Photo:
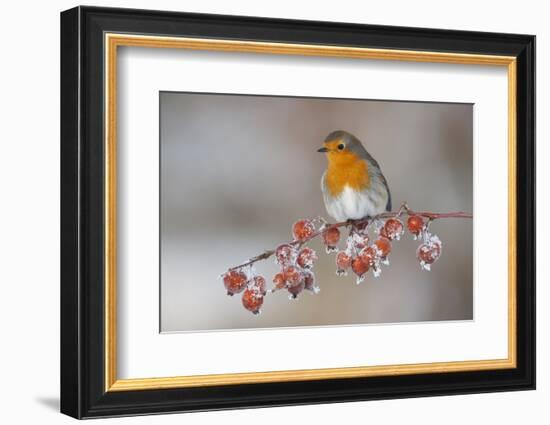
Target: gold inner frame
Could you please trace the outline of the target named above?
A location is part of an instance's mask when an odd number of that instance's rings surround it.
[[[105,377],[105,391],[120,391],[277,382],[412,374],[505,369],[516,367],[516,176],[516,58],[512,56],[503,56],[381,49],[299,44],[152,36],[105,33],[105,41],[105,192]],[[117,50],[119,46],[240,52],[385,60],[502,66],[507,67],[508,77],[508,356],[504,359],[371,366],[258,372],[185,376],[118,379],[116,369],[117,356],[116,293],[116,207],[116,148]]]

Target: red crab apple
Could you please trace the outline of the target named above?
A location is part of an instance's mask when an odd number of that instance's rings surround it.
[[[281,272],[276,274],[275,275],[273,278],[273,283],[275,287],[275,290],[282,289],[285,287],[286,283],[284,275],[285,274]]]
[[[340,239],[340,232],[338,228],[334,227],[330,227],[325,231],[323,233],[323,238],[326,248],[328,252],[332,252],[336,250],[337,248],[338,243]]]
[[[297,267],[292,266],[288,266],[288,267],[284,269],[284,277],[288,287],[292,287],[297,286],[301,283],[303,283],[303,280],[301,272],[299,271]]]
[[[293,226],[293,235],[295,240],[302,242],[308,239],[314,234],[315,230],[315,226],[311,220],[304,219],[296,222]]]
[[[303,272],[303,274],[304,286],[306,290],[312,291],[313,293],[317,293],[321,290],[320,289],[316,284],[315,276],[313,272],[307,270]]]
[[[365,261],[363,257],[362,256],[358,256],[353,259],[351,263],[351,267],[354,273],[357,275],[358,279],[358,283],[360,283],[362,278],[369,269],[369,263]]]
[[[260,314],[260,309],[263,303],[263,296],[257,291],[253,289],[247,289],[243,292],[242,301],[243,305],[246,309],[254,314]]]
[[[422,217],[417,215],[413,215],[408,218],[407,223],[407,227],[410,233],[417,236],[421,233],[424,225],[424,221]]]
[[[384,234],[380,236],[384,236],[390,240],[399,240],[401,236],[402,236],[404,232],[404,228],[403,224],[399,219],[395,218],[389,218],[385,223],[383,228]]]
[[[246,274],[241,271],[234,270],[230,270],[224,275],[223,279],[224,285],[227,291],[228,295],[233,295],[242,291],[245,287],[247,282],[247,278]]]
[[[359,255],[363,261],[369,265],[369,267],[374,267],[375,264],[378,260],[379,253],[379,249],[374,245],[372,245],[362,250]]]
[[[376,246],[380,251],[380,255],[383,259],[384,258],[388,256],[391,250],[391,243],[389,239],[384,237],[379,237],[374,243]]]
[[[342,251],[341,251],[337,254],[336,259],[337,271],[337,275],[341,276],[345,274],[350,267],[352,262],[352,258],[346,252]]]
[[[305,269],[309,269],[313,267],[313,263],[318,259],[316,252],[312,249],[308,247],[304,247],[299,253],[297,259],[297,264],[301,267]]]
[[[420,245],[417,250],[417,257],[423,270],[430,270],[431,266],[434,262],[438,260],[441,255],[442,246],[441,242],[437,236],[432,236],[428,241]]]
[[[259,294],[264,295],[266,294],[266,282],[264,277],[258,275],[253,278],[252,283],[249,288],[256,290]]]
[[[287,289],[290,295],[289,296],[290,299],[293,299],[297,298],[298,294],[302,292],[305,288],[305,284],[304,279],[301,279],[300,283],[294,286],[289,286]]]
[[[275,255],[278,264],[282,266],[286,266],[294,261],[295,253],[295,249],[291,245],[287,244],[283,244],[276,248]]]

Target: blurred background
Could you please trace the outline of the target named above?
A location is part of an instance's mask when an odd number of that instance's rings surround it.
[[[160,92],[161,146],[161,332],[283,327],[340,325],[473,319],[472,245],[473,220],[459,219],[437,220],[430,228],[443,242],[443,254],[430,272],[422,271],[416,258],[417,243],[408,235],[394,244],[389,265],[378,279],[369,274],[362,285],[356,286],[354,276],[336,277],[334,254],[327,255],[318,240],[308,244],[318,251],[319,259],[314,269],[321,292],[315,295],[305,290],[296,300],[289,301],[285,290],[266,296],[261,315],[253,315],[242,307],[239,295],[228,297],[219,275],[231,267],[291,239],[291,226],[297,219],[321,216],[330,219],[325,210],[320,189],[320,178],[326,167],[325,155],[316,152],[330,131],[341,129],[355,134],[379,163],[391,189],[395,210],[404,200],[415,210],[440,212],[460,210],[471,212],[473,208],[472,104],[458,104],[181,93]],[[257,270],[270,284],[277,267],[272,259],[257,263]]]

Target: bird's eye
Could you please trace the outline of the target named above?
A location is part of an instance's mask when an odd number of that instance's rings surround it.
[[[342,143],[338,145],[337,148],[339,150],[343,150],[345,147],[346,146]]]

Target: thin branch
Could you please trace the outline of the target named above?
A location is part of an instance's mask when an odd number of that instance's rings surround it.
[[[240,265],[230,268],[229,271],[235,270],[252,265],[256,262],[267,259],[272,256],[275,252],[275,250],[266,250],[265,252],[249,259],[248,261]]]
[[[368,217],[356,220],[351,220],[330,224],[328,223],[321,229],[315,232],[309,237],[304,240],[300,241],[295,240],[287,242],[288,245],[295,245],[299,248],[311,240],[321,235],[330,228],[338,228],[348,226],[353,227],[367,224],[378,219],[393,218],[400,217],[404,215],[409,216],[421,216],[431,221],[439,219],[450,218],[463,218],[472,219],[474,215],[462,211],[445,213],[423,212],[412,211],[404,202],[396,212],[387,212],[379,214],[373,217]],[[256,262],[268,259],[275,254],[275,250],[268,250],[256,256],[251,258],[246,262],[230,268],[229,271],[235,270],[250,266]]]

